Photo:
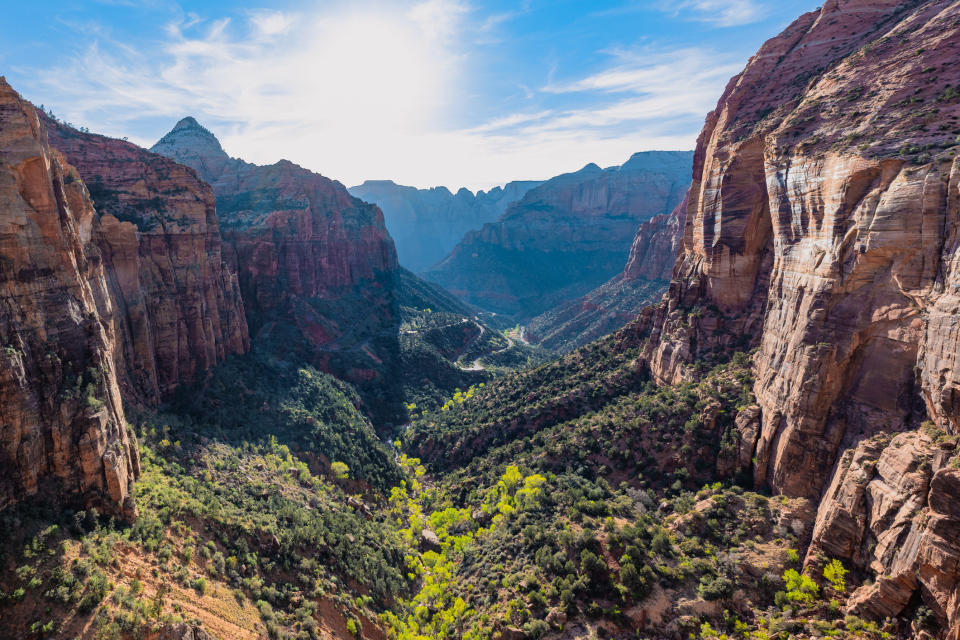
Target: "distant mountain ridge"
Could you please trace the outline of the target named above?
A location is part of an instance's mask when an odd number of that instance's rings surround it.
[[[480,190],[475,194],[464,187],[453,193],[445,187],[422,189],[397,184],[390,180],[367,180],[362,184],[348,189],[351,195],[378,205],[383,212],[387,228],[395,242],[400,263],[415,272],[422,272],[442,260],[465,234],[499,218],[510,205],[518,201],[531,189],[540,185],[543,181],[514,181],[487,191]]]
[[[650,151],[635,154],[621,166],[604,169],[593,163],[576,172],[560,175],[531,190],[498,220],[468,234],[443,261],[423,274],[470,303],[485,309],[525,320],[572,300],[599,286],[620,272],[627,261],[633,238],[641,224],[657,215],[670,213],[683,198],[689,185],[693,161],[692,151]]]

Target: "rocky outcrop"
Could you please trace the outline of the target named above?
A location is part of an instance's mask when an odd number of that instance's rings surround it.
[[[688,200],[686,196],[670,214],[661,214],[643,223],[635,235],[626,266],[622,274],[622,280],[669,281],[682,243]]]
[[[46,129],[33,108],[0,77],[0,469],[0,508],[42,492],[48,500],[77,496],[81,502],[107,513],[131,518],[136,514],[130,488],[140,469],[135,440],[130,437],[122,405],[116,367],[118,346],[113,320],[115,311],[104,258],[96,243],[98,220],[88,193],[76,171],[48,144]]]
[[[424,274],[473,305],[526,320],[579,297],[606,282],[622,271],[630,253],[630,242],[640,224],[660,214],[668,214],[681,201],[689,183],[691,152],[646,152],[636,154],[622,166],[604,169],[592,164],[577,172],[556,177],[530,191],[497,221],[467,235],[445,260]]]
[[[351,195],[379,206],[383,212],[387,229],[395,242],[400,263],[415,272],[422,272],[443,259],[466,234],[498,219],[510,205],[518,201],[531,189],[543,183],[538,181],[513,181],[504,186],[474,193],[462,187],[454,194],[444,187],[425,189],[399,185],[389,180],[369,180],[348,190]]]
[[[399,382],[392,372],[398,361],[397,331],[399,318],[396,296],[397,256],[379,209],[355,198],[339,183],[286,161],[262,167],[227,156],[215,137],[192,118],[183,119],[151,149],[191,167],[213,187],[228,261],[237,272],[251,334],[265,347],[285,356],[296,355],[328,372],[359,385],[367,398],[390,396],[383,388]],[[375,418],[389,422],[390,410]]]
[[[868,568],[878,576],[875,582],[860,587],[850,595],[847,606],[850,613],[879,619],[900,614],[909,604],[915,593],[940,617],[956,629],[960,614],[960,504],[960,470],[951,467],[950,460],[957,454],[955,441],[948,440],[935,441],[928,432],[916,431],[893,436],[876,436],[845,452],[821,503],[815,526],[810,554],[852,559],[857,565]]]
[[[244,353],[250,346],[236,269],[227,265],[222,248],[214,194],[192,169],[127,142],[82,132],[45,117],[51,145],[60,150],[77,170],[89,189],[100,218],[92,238],[101,250],[114,306],[112,319],[119,346],[115,363],[126,397],[154,404],[169,397],[179,385],[195,381],[230,354]]]
[[[916,582],[878,580],[873,591],[858,593],[858,610],[879,612],[918,590],[953,627],[960,625],[953,582],[960,574],[944,541],[957,540],[953,523],[935,507],[932,470],[912,477],[911,466],[873,438],[911,430],[927,415],[946,433],[957,434],[956,382],[960,335],[957,329],[960,208],[960,161],[957,156],[960,127],[960,3],[953,1],[831,0],[765,44],[730,84],[707,121],[697,146],[682,249],[665,303],[638,320],[650,339],[643,360],[656,380],[669,383],[692,377],[694,366],[741,349],[758,348],[755,369],[760,421],[753,468],[755,482],[788,495],[818,500],[825,490],[831,497],[822,503],[814,545],[884,576],[905,576],[910,567],[925,575]],[[877,456],[899,471],[848,475],[847,456],[852,469]],[[878,544],[873,556],[862,549],[861,531],[869,522]],[[902,492],[918,504],[900,507],[891,496]],[[949,474],[937,481],[946,491]]]
[[[659,301],[667,288],[682,239],[687,201],[686,197],[670,214],[661,214],[643,223],[635,235],[627,263],[623,271],[608,282],[577,299],[541,314],[529,322],[526,335],[529,340],[554,351],[567,352],[620,329],[633,319],[642,307]]]

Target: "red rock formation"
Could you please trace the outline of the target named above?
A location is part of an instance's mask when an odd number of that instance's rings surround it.
[[[885,576],[854,599],[856,611],[893,612],[916,592],[954,628],[960,628],[956,521],[940,497],[950,492],[954,472],[936,465],[913,476],[913,455],[889,446],[872,439],[875,434],[909,431],[927,414],[947,433],[957,434],[960,331],[957,327],[960,275],[960,161],[957,157],[960,111],[960,1],[830,0],[765,44],[727,88],[698,140],[683,245],[665,305],[638,320],[650,337],[645,360],[657,381],[674,382],[690,377],[695,363],[739,349],[758,347],[755,388],[761,415],[755,450],[754,480],[786,494],[819,500],[825,490],[812,546]],[[847,456],[882,461],[855,474],[845,467]],[[919,512],[899,507],[899,500],[914,501]],[[878,542],[874,551],[862,548],[866,540]]]
[[[136,443],[128,435],[115,368],[117,344],[112,319],[114,308],[103,258],[95,242],[97,218],[87,192],[76,171],[48,146],[46,130],[33,108],[0,77],[0,344],[0,504],[0,508],[47,489],[55,495],[78,495],[87,505],[130,518],[136,513],[129,489],[140,469]]]
[[[228,267],[223,257],[214,196],[210,187],[190,168],[126,142],[79,131],[45,118],[51,144],[63,153],[87,185],[101,217],[93,238],[102,251],[114,304],[113,324],[121,346],[115,363],[126,396],[154,403],[169,396],[181,383],[193,381],[230,354],[244,353],[250,346],[236,271]]]
[[[670,281],[678,252],[682,243],[688,199],[685,197],[670,214],[661,214],[643,223],[635,235],[628,260],[621,277],[625,280]]]
[[[238,274],[251,332],[287,355],[295,351],[327,372],[357,383],[373,395],[383,396],[383,385],[393,383],[392,368],[398,360],[397,329],[399,319],[395,291],[398,268],[396,252],[378,208],[350,196],[343,185],[284,160],[264,167],[228,157],[215,137],[192,118],[184,118],[152,150],[189,165],[213,186],[224,243],[230,247],[230,261]]]

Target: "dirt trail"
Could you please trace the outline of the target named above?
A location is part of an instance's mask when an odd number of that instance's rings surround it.
[[[472,362],[469,366],[465,366],[458,363],[458,366],[465,371],[481,371],[487,368],[480,363],[481,359],[502,353],[516,346],[517,342],[524,344],[529,344],[524,335],[526,330],[525,326],[520,328],[511,330],[503,334],[508,343],[505,347],[479,357]],[[465,351],[484,335],[485,329],[483,325],[478,323],[481,329],[481,333],[468,345]]]

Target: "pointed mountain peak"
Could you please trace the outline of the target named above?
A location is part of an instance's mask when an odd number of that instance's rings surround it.
[[[187,116],[180,120],[174,127],[171,132],[186,129],[197,129],[207,131],[193,116]]]
[[[182,119],[149,150],[182,162],[191,157],[213,157],[228,158],[227,154],[222,148],[219,141],[214,134],[204,127],[193,116],[187,116]]]

